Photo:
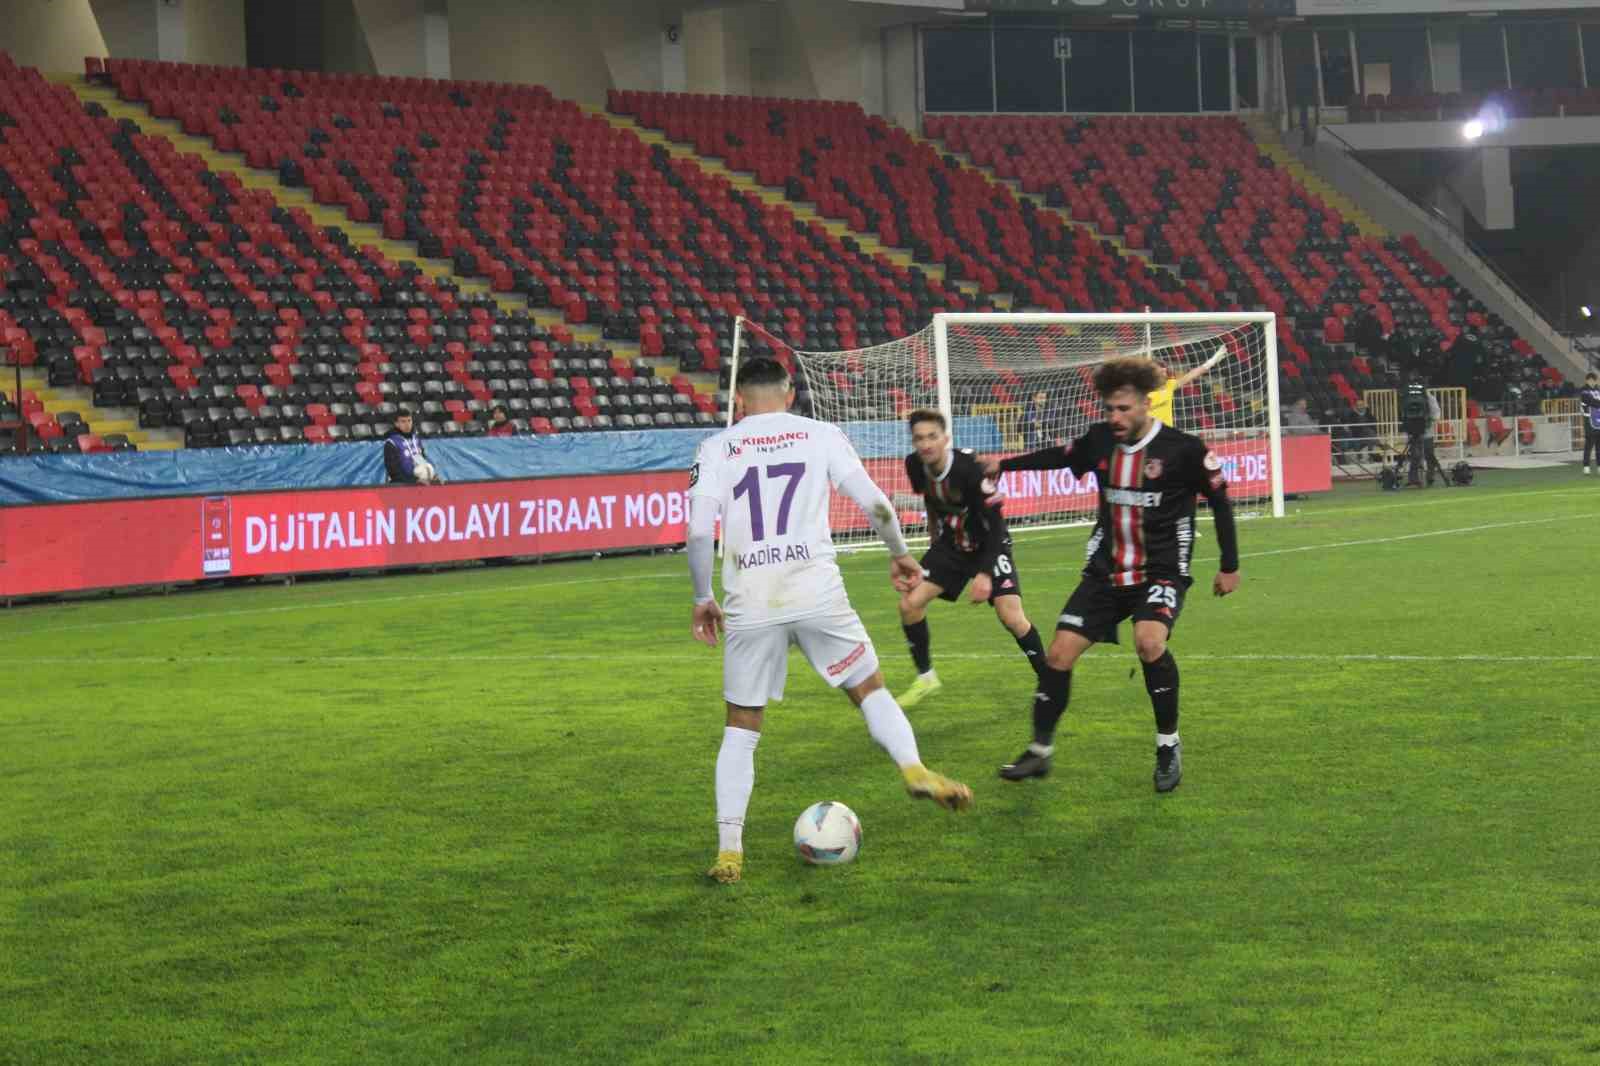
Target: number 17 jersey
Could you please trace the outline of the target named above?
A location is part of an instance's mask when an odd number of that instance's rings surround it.
[[[782,623],[848,609],[848,599],[836,563],[829,519],[830,491],[863,466],[846,436],[837,426],[784,412],[750,416],[701,443],[690,477],[690,496],[713,498],[721,515],[723,547],[723,606],[728,628],[747,628]]]

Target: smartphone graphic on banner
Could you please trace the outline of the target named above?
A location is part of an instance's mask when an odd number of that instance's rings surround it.
[[[203,575],[225,575],[231,573],[231,513],[229,497],[224,496],[204,497],[202,509],[202,547]]]

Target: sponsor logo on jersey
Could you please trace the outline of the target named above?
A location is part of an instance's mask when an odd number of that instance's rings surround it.
[[[1145,478],[1153,480],[1161,477],[1165,466],[1160,458],[1151,458],[1146,463],[1143,469],[1143,473]]]
[[[726,457],[730,459],[741,456],[746,447],[761,451],[769,451],[809,440],[810,433],[806,431],[796,430],[776,434],[757,436],[749,436],[725,442]]]
[[[841,660],[827,667],[826,673],[830,677],[838,676],[847,670],[863,657],[868,647],[864,642],[857,644],[855,648]]]
[[[1159,507],[1163,494],[1159,492],[1142,492],[1124,489],[1106,488],[1105,494],[1107,501],[1113,505],[1129,507]]]

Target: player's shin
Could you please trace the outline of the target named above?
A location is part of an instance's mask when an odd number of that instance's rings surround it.
[[[742,852],[742,832],[755,777],[754,755],[760,736],[759,731],[727,726],[716,764],[715,779],[719,848],[720,852]]]
[[[1019,648],[1027,658],[1031,667],[1038,673],[1046,666],[1045,651],[1039,632],[1036,627],[1030,626],[1028,632],[1020,637],[1014,637]]]
[[[927,622],[925,617],[915,623],[903,624],[903,630],[918,674],[926,674],[932,669],[929,631]]]
[[[1174,658],[1169,649],[1156,661],[1143,663],[1143,674],[1155,717],[1159,745],[1175,744],[1177,740],[1179,713],[1179,672]]]
[[[1036,754],[1047,755],[1051,753],[1053,738],[1058,723],[1066,709],[1070,698],[1071,670],[1057,670],[1044,661],[1037,670],[1038,680],[1032,711],[1033,723],[1033,749]]]
[[[859,704],[870,735],[890,756],[900,768],[919,766],[921,762],[913,729],[900,706],[886,688],[878,688],[861,699]]]

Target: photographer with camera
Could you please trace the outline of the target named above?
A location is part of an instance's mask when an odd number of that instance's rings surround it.
[[[1407,436],[1405,452],[1400,461],[1408,466],[1408,484],[1414,487],[1422,487],[1422,468],[1426,464],[1426,485],[1431,488],[1435,474],[1448,486],[1451,480],[1438,462],[1435,448],[1436,426],[1442,413],[1437,400],[1427,389],[1422,380],[1414,377],[1408,383],[1400,398],[1401,424]]]

